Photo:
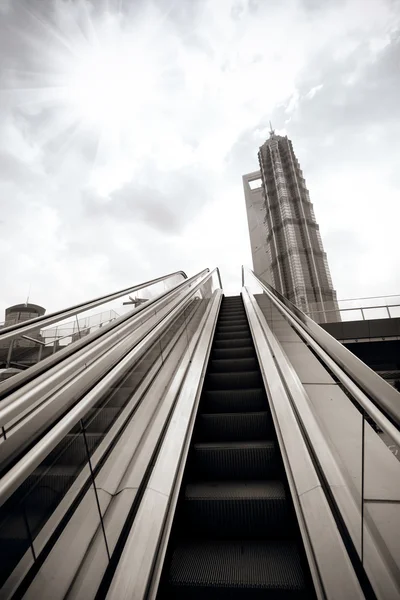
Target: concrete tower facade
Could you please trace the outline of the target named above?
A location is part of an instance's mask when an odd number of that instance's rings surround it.
[[[307,188],[299,163],[294,153],[292,143],[287,137],[277,135],[271,130],[269,139],[260,147],[258,155],[260,170],[243,177],[254,270],[257,275],[265,280],[305,312],[319,322],[340,321],[336,294],[334,290],[327,260]]]

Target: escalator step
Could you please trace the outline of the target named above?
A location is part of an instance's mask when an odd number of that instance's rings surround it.
[[[172,588],[173,598],[198,599],[207,597],[207,599],[236,598],[244,599],[253,598],[283,599],[290,598],[307,598],[298,549],[294,542],[273,540],[263,541],[211,541],[192,541],[182,542],[173,553],[169,578],[169,583]]]
[[[220,316],[218,320],[218,326],[221,325],[244,325],[248,326],[248,321],[245,316],[238,318],[233,319],[229,317]]]
[[[217,327],[215,334],[215,335],[218,339],[220,335],[235,333],[250,335],[250,331],[248,326],[225,326],[223,327]]]
[[[232,321],[227,321],[223,323],[218,322],[216,330],[216,332],[221,333],[233,331],[249,331],[249,327],[248,323],[236,323]]]
[[[120,408],[124,406],[132,395],[133,393],[132,388],[133,387],[127,384],[123,385],[117,388],[111,393],[108,401],[107,402],[107,407],[116,407]]]
[[[219,372],[228,373],[232,372],[245,371],[255,371],[258,367],[258,362],[256,358],[229,358],[227,359],[219,359],[215,360],[213,359],[210,361],[208,366],[209,372]]]
[[[183,527],[187,536],[233,539],[288,538],[293,532],[293,524],[286,499],[284,487],[281,481],[273,480],[265,481],[215,481],[188,483],[185,489],[185,499],[183,507]]]
[[[88,458],[87,453],[86,446],[83,434],[79,433],[72,433],[65,436],[61,442],[57,446],[44,460],[41,464],[44,466],[50,466],[56,463],[61,466],[70,466],[74,465],[78,466],[86,462]],[[103,438],[103,433],[86,433],[86,440],[90,455],[91,455]]]
[[[233,348],[217,349],[213,349],[211,355],[211,359],[219,359],[240,358],[251,358],[256,357],[256,354],[254,348],[248,347],[243,347],[241,348]]]
[[[244,412],[248,411],[252,412],[265,410],[268,405],[265,391],[261,388],[253,388],[249,389],[219,390],[208,391],[204,391],[202,395],[201,406],[202,412],[209,413],[236,412]]]
[[[216,340],[214,339],[212,349],[227,349],[227,348],[231,349],[240,347],[241,348],[245,347],[254,349],[252,338],[249,336],[246,338],[233,339],[225,340]]]
[[[247,480],[264,479],[277,477],[280,472],[280,466],[277,449],[273,440],[258,442],[229,442],[197,443],[193,445],[193,451],[190,457],[192,472],[196,474],[196,478],[204,480],[230,480],[234,479]]]
[[[244,308],[243,303],[231,303],[229,304],[222,304],[220,313],[235,312],[244,312]]]
[[[226,318],[234,320],[235,319],[241,319],[246,318],[246,314],[244,309],[239,309],[234,308],[230,309],[223,309],[220,311],[219,318]]]
[[[249,339],[251,340],[250,331],[248,330],[244,330],[242,331],[225,331],[220,333],[216,332],[214,340],[217,341],[226,340]]]
[[[51,501],[57,495],[66,491],[71,486],[77,475],[78,470],[76,466],[60,465],[55,465],[51,467],[43,466],[38,467],[24,482],[19,488],[22,496],[29,490],[31,490],[29,494],[29,502],[32,504],[45,504]]]
[[[93,409],[86,417],[84,421],[85,429],[87,432],[96,433],[102,433],[106,432],[115,420],[121,411],[121,407],[112,407],[108,405],[103,407]]]
[[[263,384],[261,374],[258,370],[254,370],[250,371],[246,371],[222,373],[207,373],[205,380],[205,390],[226,389],[260,388]]]
[[[270,420],[267,412],[251,412],[246,413],[201,414],[198,418],[198,425],[196,429],[196,441],[208,442],[215,441],[258,441],[265,440],[268,436],[270,428]]]

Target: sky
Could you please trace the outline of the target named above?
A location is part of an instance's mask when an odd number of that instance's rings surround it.
[[[400,3],[392,0],[174,0],[0,0],[0,252],[2,259],[0,293],[0,321],[6,306],[27,300],[54,310],[181,269],[191,275],[206,267],[219,266],[226,293],[240,293],[240,265],[252,266],[241,175],[258,168],[257,151],[268,135],[270,119],[277,133],[291,138],[310,193],[339,299],[400,293]]]

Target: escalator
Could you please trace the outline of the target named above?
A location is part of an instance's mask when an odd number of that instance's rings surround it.
[[[118,322],[108,338],[93,333],[88,351],[82,343],[24,372],[5,392],[0,435],[0,600],[86,598],[90,600],[189,598],[264,598],[280,599],[343,598],[391,600],[398,596],[398,521],[399,474],[399,462],[380,438],[381,431],[400,447],[397,393],[312,321],[250,273],[250,287],[244,283],[241,297],[224,297],[217,270],[199,274],[154,301],[142,314]]]
[[[71,510],[77,504],[91,484],[92,456],[103,441],[118,418],[162,351],[165,360],[185,330],[183,325],[200,318],[196,314],[199,303],[196,299],[191,301],[183,313],[178,315],[166,330],[124,377],[106,390],[103,396],[67,434],[33,471],[0,508],[0,588],[11,574],[21,559],[31,553],[35,561],[37,560],[36,546],[44,546],[39,539],[52,515],[68,495],[76,500],[71,502]]]
[[[170,596],[174,598],[315,598],[314,591],[275,433],[261,374],[242,299],[238,296],[223,299],[218,319],[198,412],[158,592],[159,600]]]

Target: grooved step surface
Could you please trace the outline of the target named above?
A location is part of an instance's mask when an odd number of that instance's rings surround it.
[[[251,342],[251,338],[249,330],[245,330],[241,331],[230,331],[216,332],[215,336],[215,340],[217,341],[226,340],[237,340],[239,339],[248,341],[249,339]]]
[[[202,401],[205,414],[206,413],[239,412],[252,412],[265,410],[268,406],[267,400],[265,392],[262,388],[252,388],[248,389],[214,390],[204,391],[202,395]]]
[[[100,432],[102,433],[107,431],[111,425],[115,420],[121,411],[120,407],[105,406],[105,407],[94,409],[90,414],[86,416],[84,420],[85,430],[88,432],[94,432],[92,433]]]
[[[267,481],[246,482],[240,481],[227,481],[201,482],[189,484],[186,487],[185,499],[188,500],[194,499],[199,500],[203,499],[224,500],[235,499],[240,500],[255,499],[268,500],[275,499],[285,501],[285,492],[282,482],[278,480],[271,480]]]
[[[235,478],[243,480],[256,480],[276,477],[280,466],[274,441],[263,441],[261,442],[228,442],[198,443],[193,445],[192,469],[200,479],[221,480],[231,480]]]
[[[242,588],[248,593],[249,589],[256,588],[261,589],[265,592],[279,591],[304,592],[305,585],[296,544],[289,541],[246,541],[234,542],[209,540],[211,541],[187,541],[180,544],[173,553],[169,581],[174,586],[186,586],[190,585],[191,589],[198,587],[203,588],[217,588],[219,592],[224,588]],[[191,596],[186,589],[187,597]]]
[[[209,368],[210,372],[224,372],[228,373],[234,371],[234,372],[241,371],[256,371],[258,364],[256,358],[231,358],[227,359],[223,359],[211,360],[209,363]]]
[[[216,340],[214,337],[213,349],[240,348],[250,348],[254,349],[250,335],[246,338],[233,339],[223,340]]]
[[[211,356],[211,360],[225,359],[234,358],[256,358],[256,353],[252,347],[239,347],[237,348],[213,349]]]
[[[278,536],[282,539],[290,534],[292,524],[288,510],[283,484],[279,481],[220,481],[188,484],[185,491],[185,502],[183,512],[185,523],[185,530],[190,529],[193,535],[200,537],[208,537],[228,539],[258,539],[267,537],[273,538]]]
[[[198,420],[197,441],[253,441],[265,439],[270,423],[269,417],[266,411],[265,412],[234,413],[206,414],[199,415]]]
[[[259,388],[262,384],[262,378],[259,370],[255,370],[251,371],[230,372],[218,373],[208,372],[205,379],[205,387],[207,390],[220,389],[230,389]]]
[[[44,460],[41,465],[51,466],[55,463],[60,466],[71,465],[78,465],[82,464],[88,460],[87,449],[88,446],[90,454],[91,454],[101,441],[103,438],[103,434],[99,433],[86,433],[86,444],[83,434],[74,433],[76,434],[68,434]]]
[[[243,303],[240,297],[223,298],[212,346],[181,490],[157,600],[169,598],[188,600],[254,599],[273,600],[314,599],[313,591],[306,588],[299,549],[295,516],[290,497],[286,497],[284,472],[278,445],[275,440],[269,404]]]
[[[248,323],[247,319],[243,316],[243,317],[238,316],[237,318],[223,317],[219,318],[217,327],[218,326],[231,325],[244,325],[248,328]]]
[[[29,489],[29,505],[46,505],[56,499],[58,494],[62,493],[68,489],[75,479],[78,467],[72,466],[55,465],[51,467],[38,467],[25,481],[20,488],[22,497]]]
[[[234,324],[230,323],[228,324],[218,325],[216,329],[216,336],[218,337],[220,334],[225,333],[236,332],[234,331],[241,332],[245,332],[249,333],[249,326],[246,324]]]

